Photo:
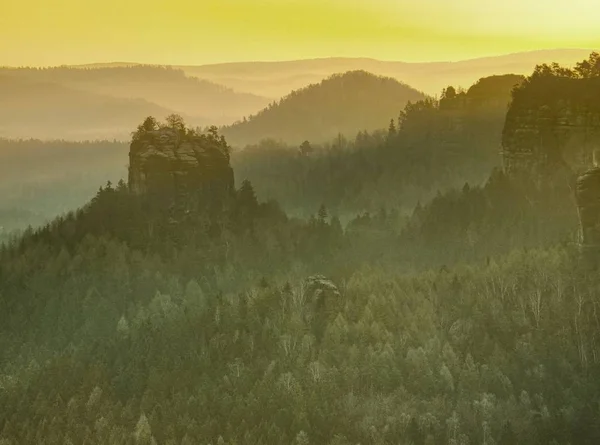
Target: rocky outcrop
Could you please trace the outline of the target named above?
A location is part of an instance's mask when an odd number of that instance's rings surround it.
[[[312,326],[312,330],[318,342],[323,339],[327,327],[338,315],[342,311],[344,303],[340,291],[332,281],[321,275],[314,275],[309,277],[304,281],[303,286],[305,300],[310,308],[309,315],[307,321]]]
[[[600,78],[574,79],[574,78],[549,76],[545,78],[531,80],[515,91],[512,102],[507,113],[502,139],[504,168],[507,174],[512,177],[523,177],[541,182],[547,181],[554,176],[563,174],[572,175],[581,173],[592,165],[593,152],[600,147]]]
[[[226,142],[214,133],[199,135],[182,129],[162,128],[157,130],[147,131],[136,136],[130,147],[129,184],[130,191],[136,194],[150,197],[153,202],[172,205],[178,205],[188,210],[202,205],[209,201],[222,201],[234,192],[234,182],[233,171],[230,165],[228,148]]]
[[[308,297],[308,300],[314,302],[321,302],[327,298],[335,300],[340,299],[340,293],[337,287],[333,282],[322,275],[314,275],[307,278],[304,284],[305,293]]]
[[[577,180],[576,197],[580,223],[580,242],[583,253],[597,258],[600,250],[600,168],[596,167],[581,175]]]
[[[315,275],[307,278],[304,283],[304,293],[308,301],[313,307],[314,311],[322,316],[329,317],[335,317],[341,308],[341,295],[336,285],[324,276],[320,275]]]

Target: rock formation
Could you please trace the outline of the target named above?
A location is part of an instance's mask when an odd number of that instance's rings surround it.
[[[307,278],[304,284],[304,289],[307,299],[314,307],[315,312],[325,315],[331,315],[335,317],[340,309],[341,296],[337,287],[332,281],[321,275],[315,275]]]
[[[502,139],[504,168],[507,174],[512,177],[525,177],[543,182],[558,174],[580,174],[591,165],[593,151],[600,147],[600,78],[574,78],[554,76],[549,76],[531,80],[515,91],[512,102],[507,113]]]
[[[323,275],[314,275],[307,278],[303,284],[304,294],[306,301],[311,309],[308,322],[312,325],[315,338],[320,342],[324,336],[326,328],[337,316],[343,310],[343,300],[337,286]]]
[[[596,166],[579,177],[577,181],[576,196],[578,210],[580,223],[580,244],[584,257],[595,258],[599,257],[600,247],[600,168]]]
[[[187,130],[164,127],[159,129],[139,132],[135,136],[130,148],[129,185],[131,192],[148,197],[157,204],[182,207],[187,211],[204,205],[209,202],[222,202],[234,192],[234,182],[233,171],[230,165],[228,148],[224,139],[218,137],[215,131],[200,135]]]

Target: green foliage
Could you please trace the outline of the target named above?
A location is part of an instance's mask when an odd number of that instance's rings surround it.
[[[343,143],[334,139],[328,144],[312,145],[313,151],[310,156],[300,155],[296,149],[269,139],[233,154],[232,163],[237,173],[251,180],[260,196],[279,201],[289,212],[305,216],[322,203],[340,215],[349,216],[363,211],[376,212],[382,206],[408,212],[420,201],[428,201],[439,190],[462,186],[465,181],[476,185],[484,182],[492,168],[501,164],[498,149],[512,88],[523,79],[519,76],[496,76],[480,80],[466,92],[456,92],[452,99],[444,98],[438,102],[431,98],[408,104],[400,114],[398,123],[390,123],[389,130],[371,133],[360,131],[352,141]]]
[[[342,258],[356,255],[349,244],[336,256],[334,244],[324,244],[329,226],[323,207],[313,230],[310,225],[255,221],[254,242],[242,233],[215,237],[201,250],[192,244],[191,228],[176,227],[188,235],[172,254],[162,252],[146,237],[141,250],[121,232],[92,233],[83,216],[56,222],[53,228],[30,234],[0,256],[0,291],[9,310],[1,315],[0,345],[3,352],[0,401],[1,440],[22,444],[39,443],[42,437],[79,444],[88,438],[106,443],[304,443],[491,443],[581,443],[598,438],[597,399],[599,395],[595,308],[597,280],[578,267],[569,249],[517,251],[482,264],[411,273],[388,261],[383,265],[363,256],[363,263],[346,271]],[[118,207],[121,192],[107,185],[84,213]],[[309,256],[289,248],[308,242],[307,231],[322,229]],[[339,286],[322,277],[302,280],[311,266],[328,272]],[[277,241],[288,245],[279,256],[268,238],[282,230],[288,234]],[[127,218],[120,214],[104,213],[120,227]],[[242,202],[252,201],[251,185],[245,182]],[[348,229],[350,244],[361,239],[360,231]],[[74,243],[71,237],[80,230],[86,235]],[[383,210],[374,218],[383,221],[390,216]],[[317,252],[328,255],[328,260],[319,264]],[[304,239],[287,240],[303,232]],[[226,261],[218,261],[220,246]]]
[[[544,187],[538,190],[522,187],[512,183],[500,170],[495,170],[484,186],[470,187],[468,183],[460,190],[451,190],[444,194],[440,193],[426,205],[417,207],[403,229],[401,236],[402,244],[421,252],[412,259],[416,263],[423,261],[431,266],[476,259],[480,261],[504,254],[514,249],[544,247],[560,242],[565,243],[576,241],[578,223],[576,206],[569,190]]]
[[[227,162],[229,162],[231,149],[224,136],[219,134],[218,126],[209,126],[203,131],[198,128],[192,128],[187,126],[182,116],[178,114],[172,114],[167,116],[164,123],[157,121],[154,117],[150,116],[145,119],[142,124],[138,125],[137,130],[131,134],[132,138],[132,143],[134,144],[144,139],[148,139],[152,140],[157,134],[157,130],[171,130],[177,134],[181,142],[188,140],[195,140],[208,151],[215,150],[224,155]]]
[[[297,146],[307,139],[317,143],[321,143],[333,138],[340,133],[346,136],[352,136],[359,130],[373,131],[381,127],[381,123],[387,120],[409,101],[414,101],[424,98],[423,94],[391,78],[381,77],[362,71],[353,71],[342,74],[336,74],[318,84],[314,84],[292,93],[245,120],[230,126],[222,128],[222,132],[234,146],[242,146],[256,143],[267,138]]]
[[[532,74],[514,90],[513,94],[514,100],[521,100],[528,95],[536,100],[542,99],[545,95],[547,99],[554,101],[558,98],[571,97],[575,95],[583,98],[586,94],[597,90],[593,87],[599,83],[597,81],[600,77],[600,54],[593,52],[588,59],[578,63],[573,69],[561,66],[557,63],[545,64],[537,65]]]
[[[537,65],[534,70],[533,74],[527,78],[527,83],[534,81],[537,79],[545,77],[559,77],[581,79],[596,77],[600,76],[600,54],[596,52],[592,52],[588,59],[577,63],[573,69],[561,66],[557,63],[545,64]]]
[[[141,125],[142,129],[147,132],[154,131],[159,128],[159,124],[155,118],[151,116],[148,116]],[[167,117],[167,122],[169,122],[169,117],[171,116]],[[180,117],[179,118],[182,120]]]
[[[454,100],[457,94],[456,90],[453,86],[449,86],[442,91],[441,100]]]
[[[395,136],[396,136],[396,128],[395,124],[394,119],[392,119],[388,128],[388,137],[391,138]]]
[[[91,199],[98,189],[98,185],[111,180],[115,183],[126,174],[126,144],[115,141],[96,141],[76,142],[60,140],[52,141],[42,141],[33,139],[19,140],[0,139],[0,227],[5,236],[15,230],[25,230],[29,224],[36,227],[60,215],[83,205]]]
[[[578,77],[583,78],[597,77],[600,76],[600,54],[596,52],[592,52],[587,60],[577,63],[574,70]]]
[[[314,149],[311,145],[309,141],[305,140],[300,146],[299,149],[301,154],[303,155],[307,155],[314,151]]]
[[[220,85],[185,74],[182,70],[169,67],[143,65],[125,66],[109,66],[33,68],[0,68],[0,94],[3,98],[0,108],[0,119],[3,123],[3,134],[12,137],[67,138],[78,140],[89,138],[117,138],[124,141],[142,116],[148,115],[163,116],[177,112],[196,125],[206,125],[208,121],[223,125],[264,107],[269,99],[252,94],[238,92]]]
[[[525,191],[496,169],[482,186],[463,184],[469,157],[482,172],[489,153],[473,141],[487,141],[478,126],[484,121],[497,130],[499,102],[482,92],[489,86],[482,81],[467,92],[446,89],[440,102],[428,100],[406,106],[394,135],[360,133],[352,144],[340,138],[323,153],[284,152],[269,143],[243,155],[268,163],[286,194],[295,187],[316,192],[301,204],[317,212],[305,220],[289,217],[274,200],[267,201],[250,174],[216,211],[201,206],[177,216],[147,197],[130,194],[124,181],[106,183],[85,206],[37,229],[29,229],[0,248],[0,445],[9,444],[277,444],[563,444],[591,444],[600,442],[600,344],[597,339],[600,280],[569,243],[577,226],[572,197],[560,187]],[[463,178],[460,185],[417,204],[410,215],[398,211],[392,194],[413,184],[431,190]],[[342,226],[337,209],[345,199],[388,189],[375,208],[363,211]],[[184,138],[201,138],[209,148],[229,151],[227,143],[214,126],[203,132],[186,128],[183,120],[173,116],[167,124]],[[148,137],[160,125],[150,117],[140,125],[139,137]],[[494,79],[506,88],[508,79]],[[462,146],[453,152],[451,141]]]
[[[183,118],[178,114],[172,114],[168,116],[165,118],[166,126],[173,129],[177,131],[184,132],[186,128],[186,126]]]
[[[514,89],[512,103],[506,114],[506,124],[503,131],[502,143],[504,147],[515,147],[522,144],[521,150],[541,144],[540,148],[548,158],[547,163],[539,157],[541,169],[546,164],[557,171],[561,170],[560,163],[576,170],[584,164],[583,159],[588,156],[596,136],[592,129],[600,109],[600,84],[599,57],[597,53],[592,53],[588,59],[579,63],[572,69],[561,66],[557,63],[538,65],[532,74]],[[527,135],[521,135],[519,126],[527,119],[534,130]],[[560,128],[571,130],[566,132]],[[580,140],[578,132],[582,135]]]

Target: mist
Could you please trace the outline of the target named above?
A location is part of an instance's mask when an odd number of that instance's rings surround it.
[[[269,13],[281,19],[258,33],[246,1],[230,13],[206,7],[214,35],[202,57],[219,48],[224,64],[146,64],[133,59],[107,63],[102,56],[119,34],[121,16],[99,51],[92,40],[96,24],[79,35],[90,56],[70,65],[3,67],[0,76],[0,445],[52,444],[192,445],[287,444],[538,445],[600,443],[600,344],[598,340],[600,241],[600,55],[593,50],[546,49],[497,56],[491,45],[486,57],[445,63],[425,52],[431,62],[377,60],[373,49],[361,57],[341,57],[360,50],[355,34],[385,43],[385,31],[374,31],[402,11],[382,2],[340,10],[336,2],[299,4],[295,21],[276,14],[291,5],[273,5]],[[228,46],[242,35],[250,42],[247,57],[266,34],[281,38],[270,50],[276,52],[298,37],[341,36],[348,48],[327,59],[294,58],[305,43],[289,46],[287,61],[240,62],[240,53]],[[455,28],[416,18],[404,35],[422,36],[411,52]],[[172,45],[190,30],[175,27],[155,52],[170,43],[174,57],[192,58],[189,47]],[[298,23],[320,23],[315,11],[337,10],[335,27],[297,30]],[[490,35],[477,28],[490,20],[483,17],[468,30],[489,43]],[[136,20],[153,22],[157,11],[141,9]],[[148,45],[164,34],[148,27]],[[60,35],[48,35],[48,58]],[[509,33],[495,46],[510,47]],[[232,42],[216,38],[228,28]],[[176,14],[171,9],[162,15],[167,24]],[[195,18],[192,7],[180,23]],[[135,45],[138,34],[120,42]],[[554,8],[543,14],[556,20]]]

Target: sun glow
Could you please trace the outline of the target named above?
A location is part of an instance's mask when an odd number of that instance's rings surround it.
[[[595,18],[600,16],[600,4],[595,0],[572,0],[568,2],[549,2],[544,0],[462,1],[432,0],[411,1],[399,0],[172,0],[20,0],[2,0],[0,7],[0,65],[47,65],[112,61],[131,61],[151,63],[196,64],[237,60],[279,60],[299,58],[342,56],[414,61],[448,60],[546,48],[569,47],[596,48],[600,42]]]

